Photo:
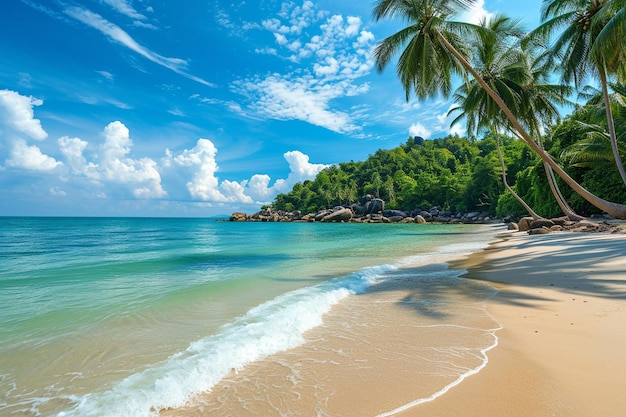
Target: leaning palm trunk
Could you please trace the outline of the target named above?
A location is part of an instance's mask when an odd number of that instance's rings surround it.
[[[585,218],[576,213],[569,205],[563,196],[559,188],[555,177],[554,172],[550,166],[547,162],[543,161],[544,170],[545,170],[549,185],[552,192],[559,206],[568,219],[572,221],[579,221]]]
[[[609,135],[612,148],[613,155],[619,172],[623,182],[626,186],[626,172],[624,168],[618,148],[617,139],[614,122],[607,85],[606,73],[601,67],[599,71],[603,98],[606,111]]]
[[[573,190],[590,203],[596,207],[613,216],[620,219],[626,219],[626,205],[611,202],[603,199],[593,194],[580,185],[559,166],[549,154],[535,142],[521,125],[497,93],[495,93],[459,51],[450,44],[440,31],[435,30],[436,35],[442,43],[447,49],[475,79],[502,110],[515,129],[520,135],[523,141],[537,153],[539,157],[551,167]]]
[[[585,218],[579,215],[571,208],[562,194],[559,187],[555,177],[554,172],[550,166],[547,162],[543,161],[544,170],[547,177],[548,183],[557,203],[563,212],[569,220],[574,221],[579,221]],[[543,145],[540,138],[538,141],[539,145],[543,148]],[[540,133],[537,137],[541,138]]]
[[[542,218],[542,216],[539,216],[512,188],[508,183],[506,171],[506,167],[502,153],[500,145],[500,141],[499,137],[495,133],[497,150],[501,165],[502,171],[502,176],[505,187],[513,196],[527,211],[534,220],[538,220]]]

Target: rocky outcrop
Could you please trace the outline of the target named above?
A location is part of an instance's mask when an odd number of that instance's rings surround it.
[[[348,208],[341,207],[340,209],[335,209],[330,213],[322,217],[320,221],[325,222],[342,222],[349,221],[353,216],[352,210]]]
[[[239,222],[248,220],[246,213],[240,212],[236,212],[231,215],[229,220]]]
[[[491,223],[496,222],[486,212],[456,213],[440,210],[437,206],[429,209],[416,208],[410,212],[406,211],[385,209],[385,201],[368,195],[364,197],[364,204],[354,204],[347,206],[337,206],[331,209],[326,209],[313,213],[303,214],[299,211],[288,212],[282,211],[275,211],[270,208],[265,208],[259,212],[251,215],[238,212],[231,214],[230,221],[277,222],[347,222],[370,223],[415,223],[419,224],[432,223]]]
[[[228,220],[236,222],[248,221],[257,222],[344,222],[367,223],[407,223],[424,224],[431,223],[454,224],[471,224],[504,223],[508,225],[508,230],[525,232],[535,235],[563,231],[586,232],[590,233],[597,232],[626,234],[626,222],[616,220],[608,216],[597,216],[583,221],[571,221],[566,217],[536,220],[531,217],[524,217],[515,222],[512,218],[494,219],[486,212],[454,212],[442,210],[438,207],[432,207],[428,209],[416,208],[410,212],[399,210],[384,209],[385,202],[370,195],[364,197],[364,204],[354,204],[347,206],[337,206],[331,209],[326,209],[313,213],[303,214],[299,211],[275,211],[270,208],[265,208],[257,213],[250,215],[240,212],[234,212]]]

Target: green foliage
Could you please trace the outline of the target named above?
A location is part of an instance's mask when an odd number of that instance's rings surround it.
[[[384,199],[387,208],[411,211],[416,208],[428,209],[434,205],[451,211],[487,211],[495,214],[498,199],[504,188],[501,181],[499,164],[496,151],[495,140],[489,138],[482,141],[473,141],[456,136],[449,137],[426,141],[421,144],[411,138],[403,145],[390,150],[379,150],[362,162],[341,163],[325,169],[312,181],[296,184],[289,193],[278,195],[273,204],[274,209],[290,211],[296,209],[307,213],[338,205],[348,205],[359,202],[366,193]],[[503,144],[506,157],[514,170],[518,170],[525,159],[530,159],[523,146],[519,142],[509,138]]]

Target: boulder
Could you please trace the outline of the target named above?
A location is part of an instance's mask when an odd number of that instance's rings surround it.
[[[555,224],[552,220],[546,219],[539,219],[531,222],[530,227],[531,225],[531,229],[535,229],[544,227],[549,228],[555,225]]]
[[[388,209],[382,211],[383,216],[391,218],[392,217],[400,217],[404,218],[409,216],[408,215],[406,212],[399,210],[386,210]]]
[[[415,218],[416,223],[421,224],[426,224],[427,222],[425,218],[421,215],[418,214]]]
[[[372,214],[381,213],[384,209],[384,202],[383,200],[378,198],[374,198],[366,202],[364,206],[365,208],[365,213],[368,214]]]
[[[418,214],[426,220],[429,221],[433,218],[431,217],[433,217],[431,213],[427,211],[422,211]]]
[[[240,222],[245,221],[247,220],[247,216],[246,213],[240,212],[235,212],[230,216],[229,221],[235,221]]]
[[[352,212],[349,208],[342,208],[332,212],[328,214],[321,219],[322,222],[336,222],[349,221],[353,216]]]
[[[527,234],[532,235],[547,234],[551,232],[551,230],[544,226],[544,227],[539,228],[535,228],[528,230]]]
[[[531,225],[534,219],[531,217],[522,217],[518,223],[518,230],[521,231],[528,231],[532,228]]]

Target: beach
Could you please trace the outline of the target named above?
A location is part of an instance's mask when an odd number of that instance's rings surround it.
[[[626,340],[625,288],[626,260],[624,236],[605,233],[555,233],[535,236],[505,230],[505,225],[473,226],[466,225],[260,224],[219,223],[198,219],[15,219],[4,219],[5,234],[0,236],[0,253],[8,263],[0,273],[0,392],[6,393],[0,404],[0,415],[85,416],[237,416],[312,415],[332,417],[391,416],[621,416],[626,405],[621,392],[626,383],[623,353]]]
[[[488,312],[503,325],[498,332],[498,345],[488,353],[489,361],[486,367],[437,399],[397,414],[403,416],[463,416],[467,417],[512,416],[604,416],[623,416],[626,409],[626,398],[623,393],[626,382],[626,361],[624,357],[626,342],[626,235],[559,233],[540,236],[530,236],[519,232],[504,235],[503,240],[457,264],[470,270],[464,277],[492,282],[499,292],[487,303]]]

